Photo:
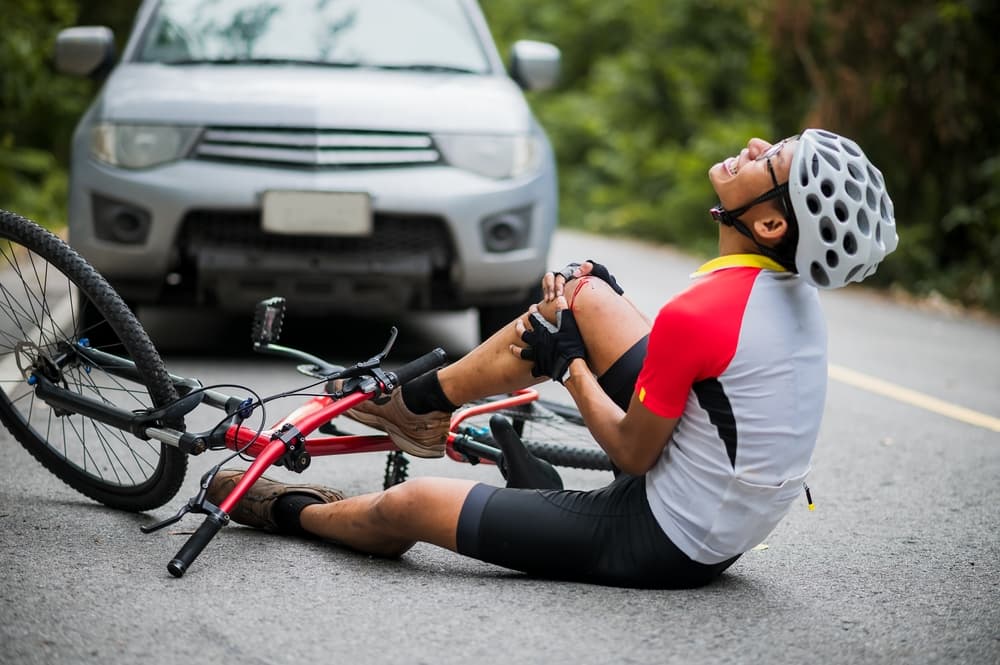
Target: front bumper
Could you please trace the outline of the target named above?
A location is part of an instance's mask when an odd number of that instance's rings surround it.
[[[70,242],[129,299],[137,303],[161,302],[173,292],[203,303],[239,310],[260,297],[285,294],[294,309],[296,301],[314,307],[390,312],[405,309],[450,308],[516,302],[533,288],[546,267],[548,250],[557,215],[555,169],[549,162],[533,177],[499,182],[440,165],[383,169],[326,171],[243,165],[202,160],[186,160],[143,171],[128,171],[102,165],[85,156],[74,156],[70,206]],[[266,237],[259,228],[261,194],[268,190],[356,191],[370,194],[377,228],[401,238],[395,248],[339,241],[329,237]],[[115,200],[148,212],[148,230],[141,242],[118,242],[98,233],[95,224],[94,197]],[[488,251],[483,240],[482,220],[512,210],[525,216],[529,235],[523,248],[499,252]],[[221,218],[225,231],[202,232]],[[412,234],[417,224],[430,228]]]

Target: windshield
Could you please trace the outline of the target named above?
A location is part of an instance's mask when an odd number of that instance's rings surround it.
[[[162,0],[138,48],[138,61],[172,64],[222,63],[227,64],[256,63],[267,64],[300,63],[322,66],[367,67],[454,71],[488,73],[490,64],[461,0]]]

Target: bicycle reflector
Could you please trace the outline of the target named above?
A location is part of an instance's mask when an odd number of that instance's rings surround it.
[[[252,332],[252,343],[263,345],[277,342],[280,337],[286,303],[285,299],[281,297],[275,297],[258,302],[255,308]]]

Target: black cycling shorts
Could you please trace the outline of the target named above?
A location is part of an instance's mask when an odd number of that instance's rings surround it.
[[[619,407],[627,412],[637,380],[645,359],[650,336],[646,335],[615,361],[609,369],[598,378],[598,383]]]
[[[707,565],[693,561],[677,548],[660,528],[648,506],[644,478],[622,474],[608,487],[589,491],[510,489],[478,484],[472,489],[460,513],[457,535],[457,551],[464,555],[515,570],[542,577],[637,588],[689,588],[707,584],[735,561],[738,556],[719,564]],[[622,408],[627,410],[645,355],[648,337],[644,337],[599,378],[600,385]]]
[[[693,561],[677,548],[664,533],[653,516],[647,503],[644,478],[622,474],[610,486],[590,491],[496,488],[481,483],[474,486],[462,508],[457,529],[457,551],[464,555],[539,577],[635,588],[693,588],[709,583],[738,558],[709,566]]]

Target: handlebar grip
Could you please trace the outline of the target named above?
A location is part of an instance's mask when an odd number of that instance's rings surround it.
[[[439,348],[435,349],[420,357],[410,362],[405,364],[392,372],[388,372],[395,380],[396,385],[400,386],[429,371],[441,367],[447,361],[447,356],[443,349]]]
[[[191,564],[225,524],[223,518],[213,514],[209,514],[202,524],[186,542],[167,566],[168,571],[175,577],[182,577]]]

